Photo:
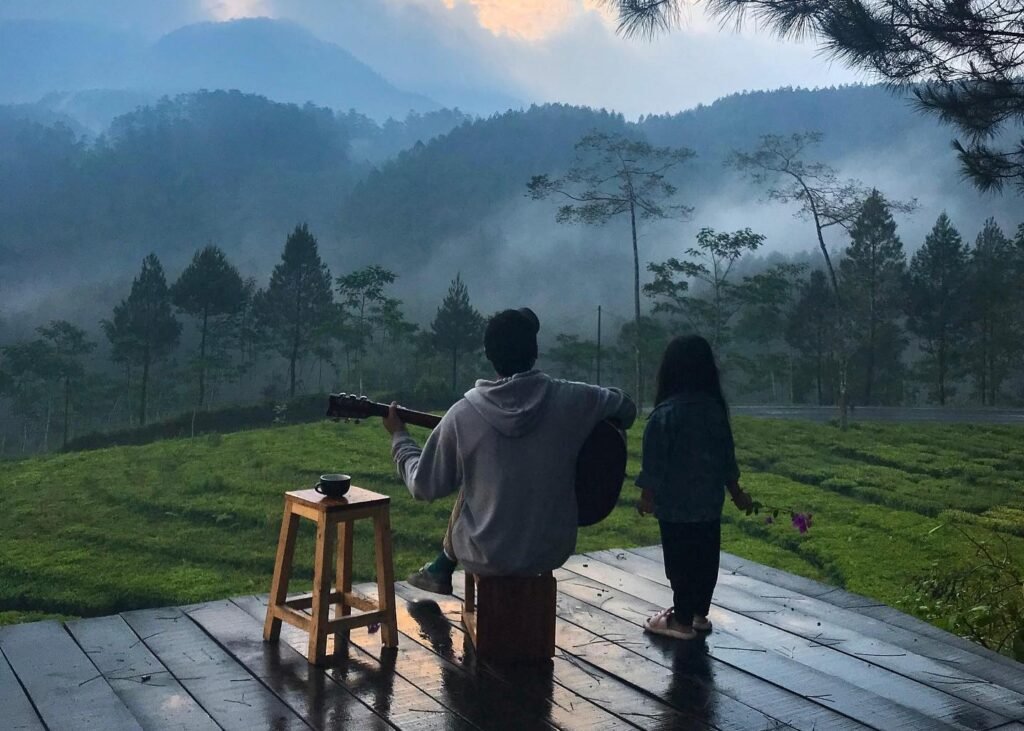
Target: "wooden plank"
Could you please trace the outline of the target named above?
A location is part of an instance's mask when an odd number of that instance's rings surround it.
[[[2,652],[0,652],[0,709],[2,709],[4,722],[11,731],[44,731],[45,727]]]
[[[866,635],[880,639],[947,664],[956,670],[963,671],[1005,687],[1024,693],[1024,665],[883,604],[841,589],[742,559],[723,552],[723,570],[720,574],[721,584],[760,588],[755,593],[772,596],[776,595],[797,594],[815,600],[805,605],[817,616],[827,617]],[[628,549],[628,552],[662,563],[661,546]],[[849,611],[826,610],[825,605],[832,605]]]
[[[396,602],[396,619],[402,640],[398,644],[396,667],[402,676],[471,723],[482,728],[489,728],[496,724],[508,729],[553,727],[546,719],[551,705],[547,698],[542,700],[500,681],[492,673],[474,672],[462,663],[468,661],[464,652],[455,652],[451,627],[443,617],[434,617],[440,622],[423,624],[412,618],[405,602]],[[352,642],[370,655],[380,654],[379,640],[364,633],[353,633]],[[371,584],[359,585],[358,589],[372,598],[376,597],[376,587]]]
[[[560,588],[559,615],[610,642],[623,645],[649,662],[658,664],[662,673],[669,669],[672,684],[662,692],[672,697],[699,689],[706,693],[701,686],[709,686],[722,708],[730,709],[729,702],[742,704],[772,717],[775,726],[780,723],[803,729],[850,728],[864,729],[872,726],[840,713],[829,705],[828,698],[808,698],[818,693],[817,683],[822,682],[808,673],[794,674],[786,658],[765,659],[768,653],[746,641],[729,646],[737,649],[715,653],[702,641],[685,642],[644,634],[641,628],[643,619],[658,609],[656,605],[563,569],[556,573]],[[612,658],[613,665],[601,666],[618,675],[622,675],[617,658]],[[732,722],[731,727],[762,728],[764,724],[738,724]],[[714,718],[715,725],[724,725],[720,719]]]
[[[221,600],[182,608],[186,614],[217,642],[228,653],[316,729],[346,728],[380,730],[389,728],[388,724],[322,670],[310,664],[300,652],[284,642],[263,642],[260,620],[251,616],[231,601]]]
[[[351,646],[347,652],[337,653],[330,668],[324,670],[332,679],[341,684],[377,714],[398,728],[425,731],[429,729],[448,730],[474,728],[465,719],[452,713],[435,699],[408,681],[396,672],[396,650],[381,651],[379,659]],[[253,617],[261,618],[266,609],[266,596],[245,596],[233,598],[233,602]],[[291,626],[283,626],[280,639],[302,653],[306,652],[307,634]]]
[[[707,729],[712,727],[647,692],[646,688],[615,677],[567,652],[560,652],[552,661],[555,686],[550,688],[534,688],[536,695],[527,701],[531,706],[541,703],[548,708],[547,720],[559,728],[592,728],[599,725],[610,727],[632,725],[647,729]],[[517,698],[526,690],[512,678],[505,677],[500,666],[483,663],[474,665],[471,651],[466,651],[469,641],[461,627],[461,604],[458,599],[427,593],[405,584],[397,584],[398,595],[411,602],[434,601],[440,613],[433,616],[414,618],[420,632],[407,632],[406,617],[410,614],[399,609],[399,628],[415,640],[429,644],[439,653],[464,666],[467,672],[491,675],[503,684],[510,696]],[[650,665],[648,677],[638,679],[656,684],[666,682],[665,669]],[[769,718],[752,713],[748,718],[752,723],[734,727],[738,729],[767,728]],[[581,645],[601,640],[592,635],[580,634]]]
[[[964,725],[974,728],[984,728],[995,724],[992,713],[1006,720],[1016,718],[1024,709],[1024,694],[972,675],[961,667],[951,667],[913,650],[862,634],[858,630],[859,624],[871,621],[807,597],[772,599],[733,588],[728,579],[715,591],[715,606],[757,619],[810,642],[828,646],[839,653],[861,660],[968,703],[960,707],[947,703],[945,712],[936,705],[934,713],[951,713]],[[629,563],[628,575],[634,575],[659,585],[671,596],[666,579],[656,563],[638,556],[625,561],[600,554],[617,565],[601,563],[613,569],[622,569],[624,563]],[[921,696],[923,706],[931,708],[931,701]],[[883,687],[895,692],[895,682]]]
[[[399,596],[409,602],[405,608],[399,607],[399,628],[410,637],[454,662],[471,675],[483,676],[498,682],[504,694],[527,707],[536,708],[546,722],[560,728],[612,728],[636,725],[649,729],[707,728],[695,723],[693,719],[647,693],[616,678],[593,666],[587,666],[569,654],[558,652],[551,662],[553,684],[523,684],[518,680],[515,666],[484,662],[476,659],[461,620],[461,602],[456,598],[427,593],[403,583],[395,585]],[[408,627],[406,617],[412,617],[414,626]],[[417,611],[426,602],[430,603]]]
[[[699,718],[707,718],[707,706],[712,706],[717,714],[711,724],[723,728],[772,728],[792,724],[795,728],[820,729],[864,729],[864,725],[819,706],[797,694],[777,687],[712,659],[708,676],[688,670],[689,653],[677,654],[677,642],[642,636],[635,626],[619,624],[615,629],[598,632],[582,623],[599,611],[592,606],[576,606],[582,617],[563,613],[566,597],[559,595],[559,620],[556,624],[557,643],[560,650],[577,656],[626,682],[648,689],[675,677],[677,670],[687,677],[680,687],[669,687],[655,695],[685,713],[695,714]],[[461,572],[453,577],[456,594],[460,593],[463,578]],[[689,685],[703,686],[697,697],[688,697]],[[560,569],[555,575],[560,578],[581,578]],[[648,651],[637,656],[635,649],[641,645]],[[625,597],[625,604],[636,603],[632,597]],[[598,662],[599,657],[611,657],[608,662]],[[650,612],[635,612],[639,616],[646,616]],[[634,651],[623,655],[618,649]],[[660,662],[653,656],[663,655]],[[659,666],[651,666],[652,658]]]
[[[855,686],[853,690],[846,688],[845,693],[852,703],[862,702],[870,705],[869,713],[880,717],[895,726],[898,718],[906,718],[911,728],[915,725],[972,729],[984,729],[1005,722],[1008,718],[952,696],[943,691],[890,671],[872,662],[872,658],[863,658],[848,654],[828,641],[803,641],[789,632],[773,627],[760,612],[755,618],[714,606],[712,616],[716,630],[708,643],[733,645],[738,641],[756,642],[759,647],[792,660],[824,675]],[[645,559],[635,558],[626,560],[611,556],[616,568],[647,579],[651,566],[644,566]],[[771,606],[760,601],[757,606]]]
[[[35,705],[36,709],[46,726],[52,729],[64,729],[109,731],[142,729],[140,725],[86,655],[60,623],[49,621],[0,627],[0,649]]]
[[[244,667],[226,652],[183,612],[175,608],[126,612],[121,615],[157,657],[222,728],[231,729],[273,728],[277,730],[308,729],[308,725]]]
[[[121,617],[114,616],[67,622],[68,630],[117,694],[143,727],[148,729],[211,730],[220,728],[153,654]]]

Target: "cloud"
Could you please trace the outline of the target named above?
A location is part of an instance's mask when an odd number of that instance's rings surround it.
[[[496,112],[519,103],[558,101],[620,110],[630,117],[653,112],[679,111],[737,91],[791,86],[824,86],[864,79],[856,74],[822,60],[813,45],[778,41],[761,32],[723,30],[698,6],[691,7],[680,28],[649,41],[623,38],[615,33],[615,18],[595,0],[277,0],[1,0],[0,19],[24,17],[85,21],[152,34],[169,31],[188,22],[263,15],[295,21],[325,40],[338,43],[401,88],[424,94],[448,106],[460,105],[478,113]]]

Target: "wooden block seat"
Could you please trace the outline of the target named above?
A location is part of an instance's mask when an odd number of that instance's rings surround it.
[[[556,581],[550,572],[535,576],[478,576],[467,571],[465,577],[465,600],[463,606],[463,622],[479,658],[504,662],[524,662],[549,661],[554,655],[555,645]]]
[[[382,643],[385,647],[397,647],[398,633],[396,620],[390,520],[389,515],[390,497],[352,486],[343,498],[328,498],[312,489],[285,492],[284,511],[263,635],[265,641],[278,641],[282,620],[309,633],[308,660],[314,664],[322,664],[327,658],[327,637],[335,634],[335,650],[351,629],[379,624]],[[374,524],[378,601],[352,591],[353,522],[360,519],[372,519]],[[311,595],[287,600],[287,593],[300,517],[317,523],[315,549],[313,589]],[[331,571],[335,525],[338,536],[336,569]],[[331,604],[336,606],[334,620],[328,615]],[[353,608],[361,613],[352,615]],[[332,573],[335,587],[332,591]]]

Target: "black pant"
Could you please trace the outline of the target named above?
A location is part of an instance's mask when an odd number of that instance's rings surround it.
[[[674,614],[681,624],[688,625],[694,615],[707,616],[718,577],[721,525],[718,520],[709,522],[677,523],[659,521],[666,574],[674,594]]]

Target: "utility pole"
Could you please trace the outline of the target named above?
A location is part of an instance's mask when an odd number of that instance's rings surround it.
[[[597,332],[597,346],[596,369],[596,381],[597,385],[601,385],[601,320],[602,310],[600,304],[598,307]]]

